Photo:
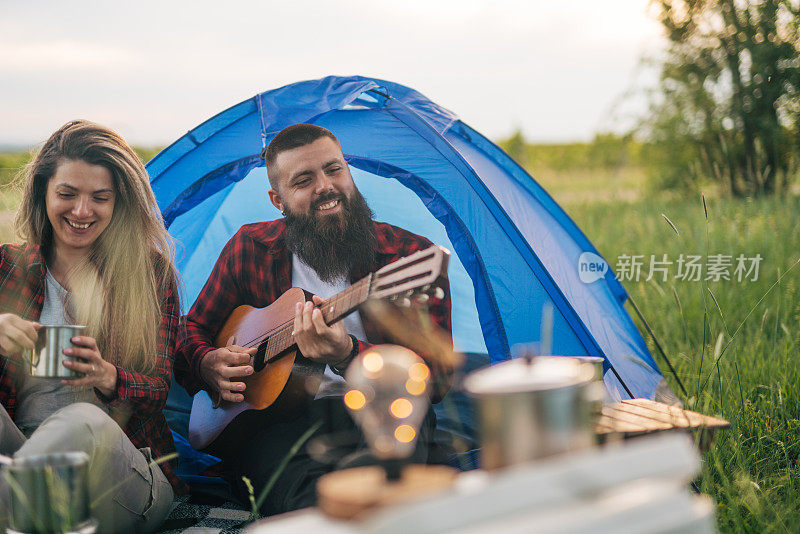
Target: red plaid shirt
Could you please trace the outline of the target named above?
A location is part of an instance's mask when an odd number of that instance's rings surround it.
[[[175,451],[174,442],[163,413],[171,379],[173,350],[179,317],[179,306],[175,289],[171,287],[163,297],[162,320],[159,328],[155,370],[152,376],[143,374],[117,367],[117,387],[112,398],[97,395],[109,408],[111,413],[120,412],[128,416],[123,431],[137,448],[150,447],[154,460]],[[9,245],[0,246],[0,313],[13,313],[27,320],[38,321],[44,302],[44,282],[46,267],[39,245]],[[0,401],[13,421],[15,416],[16,400],[16,378],[21,371],[19,360],[0,355]],[[177,459],[159,465],[176,490],[181,492],[185,487],[175,473]]]
[[[203,389],[210,390],[201,377],[200,363],[204,355],[215,348],[212,341],[232,311],[240,305],[249,305],[258,308],[266,307],[291,288],[291,255],[284,240],[285,224],[283,219],[244,225],[225,245],[207,282],[187,315],[178,337],[175,365],[175,379],[192,395]],[[375,271],[388,264],[432,245],[427,239],[391,225],[375,222],[378,246],[375,264],[370,271]],[[447,332],[451,332],[449,285],[442,300],[431,302],[429,310],[433,320]],[[381,332],[365,318],[362,322],[368,340],[375,344],[384,342]],[[449,377],[434,376],[434,383],[439,385],[434,395],[434,401],[440,400],[449,387]],[[370,345],[359,339],[359,352]],[[370,273],[356,273],[351,283]],[[434,373],[438,366],[432,365],[431,369]]]

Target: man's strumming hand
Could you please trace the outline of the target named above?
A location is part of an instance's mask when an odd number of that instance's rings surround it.
[[[251,363],[251,356],[256,353],[257,347],[247,348],[232,344],[228,346],[215,349],[208,352],[202,359],[200,365],[200,371],[204,380],[213,390],[218,391],[222,399],[231,402],[240,402],[244,400],[243,392],[246,388],[245,383],[235,379],[249,376],[254,372]]]

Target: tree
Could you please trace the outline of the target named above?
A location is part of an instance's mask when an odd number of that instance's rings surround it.
[[[528,164],[527,143],[520,129],[518,127],[511,136],[506,140],[500,142],[500,146],[506,151],[508,155],[520,165],[526,167]]]
[[[654,3],[669,43],[662,65],[658,97],[645,124],[652,154],[649,160],[664,187],[693,187],[706,177],[720,183],[729,194],[737,196],[777,193],[785,190],[792,175],[798,168],[800,148],[800,0],[661,0]]]

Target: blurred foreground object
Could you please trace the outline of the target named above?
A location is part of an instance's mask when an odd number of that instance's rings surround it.
[[[428,386],[431,371],[422,359],[409,349],[395,345],[377,345],[358,355],[348,367],[345,376],[349,389],[344,396],[344,403],[363,433],[372,454],[382,460],[403,460],[412,454],[417,440],[419,426],[424,418],[430,405]],[[391,467],[387,469],[390,478],[397,478],[398,474]]]
[[[395,480],[388,479],[383,468],[376,466],[359,467],[332,472],[320,478],[317,488],[319,499],[319,508],[329,517],[341,519],[360,519],[392,506],[442,493],[450,489],[459,471],[446,466],[413,464],[403,468],[400,476]]]
[[[701,450],[707,450],[712,443],[717,431],[728,428],[731,424],[725,420],[646,399],[631,399],[616,403],[610,403],[603,406],[601,415],[596,422],[595,432],[602,442],[618,435],[626,438],[672,430],[690,431],[694,436]]]
[[[421,356],[432,370],[431,376],[436,377],[429,390],[434,403],[443,397],[451,386],[454,372],[463,364],[463,354],[454,351],[451,335],[432,321],[427,309],[426,292],[419,292],[405,303],[401,300],[369,300],[360,308],[361,312],[370,318],[393,343],[407,348]],[[439,288],[434,287],[434,292]]]
[[[78,532],[87,533],[96,531],[97,522],[90,518],[90,508],[88,482],[88,468],[89,456],[82,452],[69,452],[37,455],[10,460],[0,473],[0,476],[7,477],[10,500],[9,532]]]
[[[380,506],[401,502],[448,488],[455,477],[456,471],[449,467],[421,465],[404,465],[414,451],[419,433],[419,428],[430,406],[429,388],[430,370],[423,360],[409,349],[395,345],[377,345],[359,354],[347,368],[345,376],[349,389],[344,396],[345,405],[363,433],[372,455],[381,462],[379,466],[360,467],[335,471],[321,477],[317,485],[320,508],[332,517],[347,518],[357,517]]]
[[[588,450],[556,457],[491,474],[475,471],[459,474],[451,492],[384,509],[357,522],[331,520],[314,508],[273,517],[251,525],[246,532],[253,534],[269,533],[274,534],[309,532],[346,533],[377,532],[389,534],[413,532],[417,534],[440,532],[478,533],[485,532],[521,533],[537,532],[560,533],[628,532],[665,533],[714,533],[713,502],[707,497],[690,493],[686,486],[699,472],[700,460],[689,436],[671,433],[626,442],[620,446]]]
[[[467,377],[465,384],[468,394],[477,400],[481,440],[481,466],[489,471],[545,457],[591,447],[595,442],[591,419],[594,405],[602,399],[603,391],[601,382],[597,380],[596,365],[567,357],[538,356],[531,358],[518,358],[477,371]]]

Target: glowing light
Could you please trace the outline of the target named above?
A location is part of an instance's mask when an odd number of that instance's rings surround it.
[[[427,380],[430,374],[428,367],[423,363],[414,363],[409,369],[408,373],[410,378],[416,381],[423,382]]]
[[[426,389],[426,383],[423,381],[419,381],[412,379],[408,379],[405,384],[405,387],[409,394],[416,396],[420,395],[424,393]]]
[[[416,436],[416,432],[412,426],[407,424],[404,424],[397,427],[394,434],[396,439],[400,442],[405,443],[409,443],[414,440]]]
[[[373,455],[380,459],[407,459],[412,453],[420,432],[419,427],[426,415],[430,402],[428,396],[431,371],[420,357],[407,348],[394,345],[377,345],[359,354],[345,372],[346,390],[344,401],[346,407],[361,430]]]
[[[383,359],[379,353],[375,352],[369,352],[363,356],[362,364],[365,370],[372,373],[377,373],[381,371],[384,364]]]
[[[344,402],[347,407],[352,410],[359,410],[364,407],[366,403],[366,399],[364,395],[361,391],[357,390],[349,390],[344,396]]]
[[[390,406],[390,410],[393,416],[399,419],[405,418],[409,416],[413,411],[413,405],[408,399],[404,398],[398,398],[392,402]]]

